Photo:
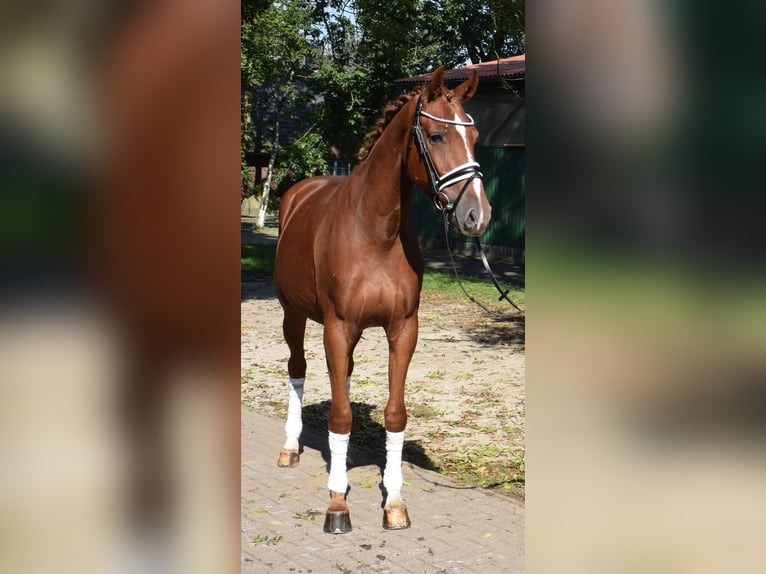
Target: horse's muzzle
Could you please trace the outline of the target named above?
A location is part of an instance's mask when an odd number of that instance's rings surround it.
[[[490,219],[491,208],[485,210],[480,207],[472,207],[465,210],[458,210],[452,214],[458,229],[463,236],[474,237],[481,236],[487,229]]]

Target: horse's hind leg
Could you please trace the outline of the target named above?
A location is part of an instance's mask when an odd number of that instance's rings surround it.
[[[296,467],[299,462],[299,440],[302,430],[302,406],[306,367],[304,348],[304,338],[307,318],[285,308],[284,312],[283,329],[284,337],[290,350],[290,358],[288,362],[288,372],[289,376],[287,384],[288,396],[288,409],[285,427],[286,439],[277,463],[279,467]]]

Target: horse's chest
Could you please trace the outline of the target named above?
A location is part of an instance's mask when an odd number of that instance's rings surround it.
[[[336,312],[341,317],[367,325],[384,325],[395,316],[408,316],[416,311],[419,299],[419,282],[416,276],[410,278],[399,276],[389,276],[379,273],[373,273],[363,276],[359,275],[341,278],[337,281],[333,290],[329,295]]]

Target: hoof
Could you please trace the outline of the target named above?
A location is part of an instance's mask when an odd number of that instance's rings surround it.
[[[324,532],[334,534],[344,534],[352,531],[352,528],[350,520],[350,514],[347,512],[327,512],[324,525]]]
[[[296,451],[288,451],[284,450],[280,452],[279,458],[277,464],[278,467],[288,467],[292,468],[298,466],[300,459],[299,453]]]
[[[406,507],[394,507],[389,509],[384,509],[383,516],[383,528],[389,530],[397,530],[409,528],[411,524]]]

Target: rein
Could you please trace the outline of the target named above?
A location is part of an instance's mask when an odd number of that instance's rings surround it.
[[[509,289],[504,290],[490,267],[488,260],[478,237],[474,237],[475,242],[485,269],[489,275],[495,287],[500,294],[498,301],[502,301],[504,299],[518,311],[509,314],[498,312],[488,308],[467,292],[460,278],[454,259],[449,239],[449,228],[448,211],[443,211],[445,238],[446,243],[451,265],[459,286],[466,297],[472,302],[478,306],[487,314],[500,319],[515,316],[524,312],[508,297]]]
[[[478,306],[487,314],[500,318],[517,315],[524,312],[508,297],[509,289],[503,290],[491,268],[485,253],[479,241],[478,237],[474,237],[482,262],[495,287],[500,294],[499,301],[504,299],[518,311],[509,315],[491,310],[468,293],[462,283],[455,263],[449,239],[449,216],[456,208],[465,191],[474,178],[483,178],[478,162],[465,162],[440,177],[427,148],[420,123],[420,116],[426,117],[432,120],[451,125],[470,126],[476,125],[473,118],[468,114],[469,122],[440,118],[427,113],[422,110],[422,94],[418,99],[407,146],[407,152],[405,156],[405,165],[408,160],[412,146],[413,140],[417,140],[417,146],[425,165],[430,187],[433,191],[433,202],[436,208],[442,213],[444,221],[445,239],[451,264],[459,286],[467,298]],[[442,190],[465,179],[465,183],[453,203]]]

